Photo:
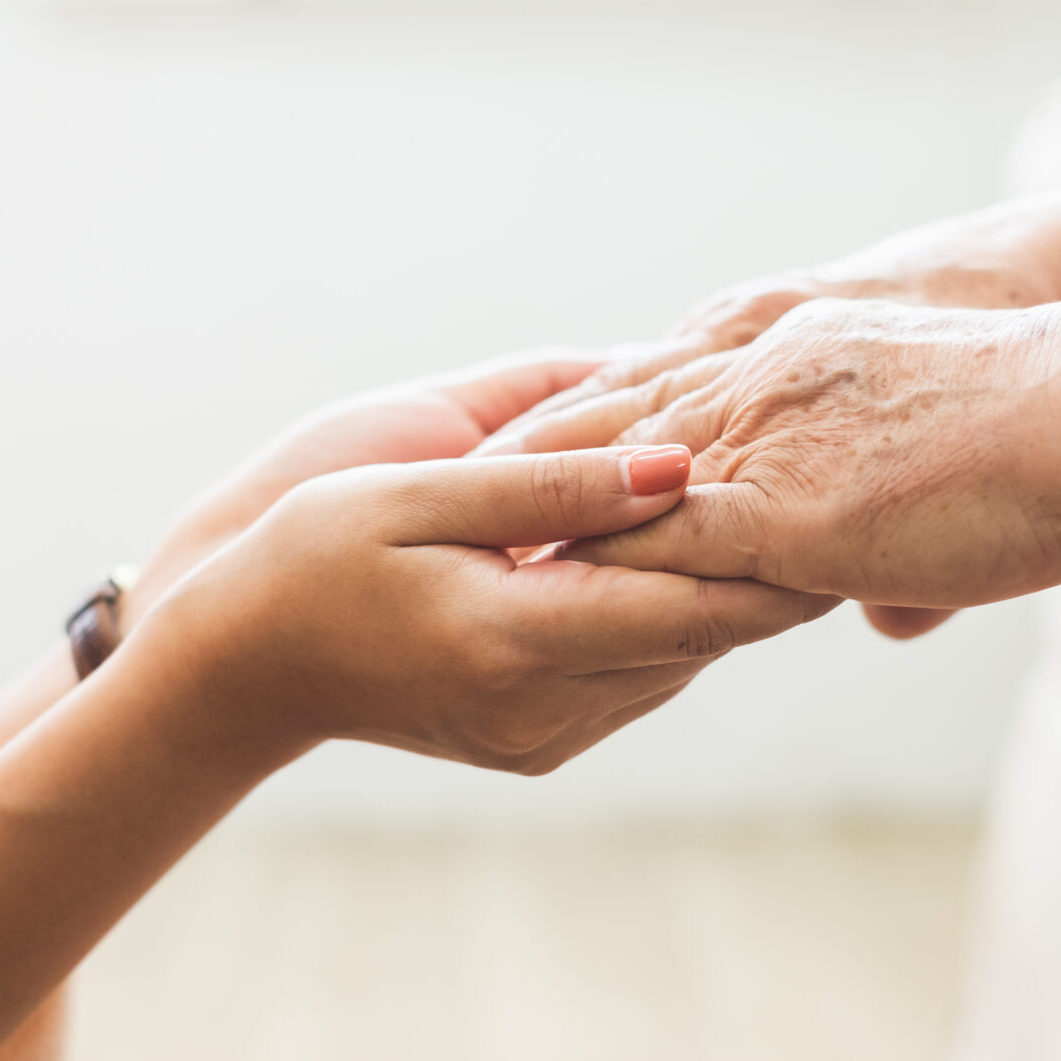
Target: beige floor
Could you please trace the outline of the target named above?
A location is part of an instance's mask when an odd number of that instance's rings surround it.
[[[646,826],[593,833],[382,837],[347,833],[253,833],[229,828],[211,838],[135,911],[81,972],[75,1061],[380,1058],[389,1061],[497,1061],[627,1059],[770,1061],[917,1061],[941,1056],[953,1007],[972,833],[966,826],[792,828],[742,830]]]

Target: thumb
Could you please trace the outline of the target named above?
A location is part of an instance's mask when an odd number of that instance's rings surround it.
[[[638,525],[670,510],[683,496],[691,465],[690,451],[682,445],[655,447],[615,447],[549,454],[440,461],[394,467],[394,496],[384,528],[396,543],[407,545],[450,544],[505,547],[538,544],[615,532]]]
[[[764,572],[776,533],[767,535],[762,493],[753,484],[742,482],[699,485],[690,489],[683,503],[651,526],[633,528],[629,533],[565,543],[555,550],[554,558],[646,570],[666,571],[705,578],[755,578],[772,581]]]
[[[490,434],[550,397],[576,386],[601,365],[603,358],[577,352],[554,350],[524,355],[512,355],[491,360],[466,373],[446,379],[438,385],[438,390],[463,408],[485,434]]]

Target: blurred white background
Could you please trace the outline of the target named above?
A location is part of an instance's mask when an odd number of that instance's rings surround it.
[[[1061,10],[1053,3],[772,1],[766,3],[359,6],[306,10],[300,5],[39,5],[0,14],[0,350],[0,460],[6,512],[2,576],[9,601],[0,670],[11,675],[48,640],[85,585],[112,563],[138,558],[188,498],[291,418],[335,395],[521,347],[555,343],[602,344],[657,334],[690,303],[720,284],[786,265],[823,259],[922,220],[994,199],[1014,125],[1056,69]],[[265,788],[245,812],[377,821],[499,817],[541,819],[643,813],[946,812],[971,808],[982,798],[1033,634],[1028,603],[967,613],[919,644],[891,645],[868,630],[850,605],[818,625],[724,659],[678,701],[551,777],[530,781],[481,774],[371,748],[328,748]]]
[[[905,226],[996,199],[1014,127],[1060,66],[1061,9],[1054,0],[850,0],[483,4],[128,3],[102,6],[71,0],[0,9],[0,473],[5,504],[0,672],[12,676],[50,640],[85,586],[111,564],[139,558],[187,499],[293,417],[337,395],[522,347],[649,338],[712,288],[761,272],[830,257]],[[398,1059],[836,1058],[938,1058],[952,1011],[970,822],[987,791],[1036,638],[1034,601],[966,612],[918,644],[887,643],[849,605],[816,625],[730,655],[675,702],[545,779],[508,778],[367,747],[328,747],[269,783],[155,893],[90,963],[81,1058],[350,1057],[351,1051]],[[835,821],[900,823],[874,832],[835,832]]]

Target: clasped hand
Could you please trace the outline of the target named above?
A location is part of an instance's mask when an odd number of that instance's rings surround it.
[[[838,602],[748,581],[710,582],[674,575],[560,561],[518,566],[507,549],[624,530],[663,514],[681,500],[691,459],[683,446],[612,448],[552,455],[453,461],[496,428],[550,394],[583,378],[592,366],[579,360],[552,358],[483,368],[462,376],[374,393],[325,411],[295,429],[206,498],[161,545],[131,603],[132,645],[155,629],[170,644],[179,631],[183,671],[198,674],[196,699],[213,711],[245,711],[250,726],[267,729],[292,751],[331,736],[358,739],[529,775],[548,771],[670,698],[706,665],[737,645],[764,638],[822,614]],[[141,625],[137,620],[158,594],[203,556],[210,557],[161,599]]]
[[[1061,453],[1056,426],[1061,420],[1061,307],[1056,254],[1052,276],[1041,245],[1049,225],[1030,223],[1028,207],[1013,207],[901,237],[824,269],[801,273],[773,286],[761,281],[756,298],[717,297],[684,325],[680,335],[631,360],[607,366],[573,391],[551,399],[485,444],[483,452],[545,451],[575,446],[682,442],[694,452],[691,488],[683,502],[665,517],[622,534],[563,544],[553,556],[721,578],[745,577],[810,592],[836,594],[870,603],[871,619],[899,636],[928,629],[952,609],[1031,592],[1061,582]],[[892,300],[859,297],[887,292]]]

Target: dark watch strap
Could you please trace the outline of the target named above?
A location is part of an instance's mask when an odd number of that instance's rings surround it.
[[[114,652],[120,641],[119,606],[125,583],[112,576],[100,586],[67,620],[66,629],[70,639],[73,658],[79,679],[83,679],[93,672]]]

